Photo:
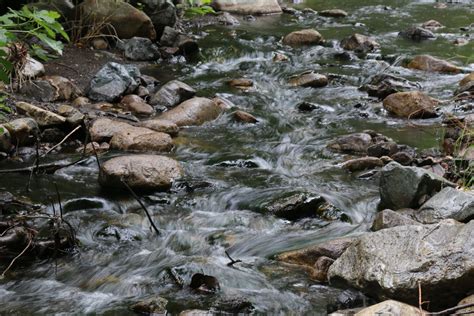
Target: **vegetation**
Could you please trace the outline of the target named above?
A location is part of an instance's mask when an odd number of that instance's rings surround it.
[[[184,9],[185,15],[186,16],[190,17],[198,15],[214,14],[215,12],[213,8],[209,5],[212,3],[212,0],[187,0],[187,4],[183,5],[180,6],[180,8]]]
[[[62,54],[63,44],[58,38],[59,36],[69,42],[69,38],[62,25],[57,21],[60,17],[59,12],[42,10],[41,11],[31,10],[26,5],[20,10],[9,9],[9,13],[0,16],[0,80],[6,83],[10,83],[12,74],[17,73],[24,66],[26,59],[28,53],[45,61],[50,55],[47,49],[53,53],[58,54]]]

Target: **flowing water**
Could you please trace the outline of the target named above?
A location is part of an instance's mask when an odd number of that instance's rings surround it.
[[[101,192],[97,182],[98,168],[93,158],[52,175],[32,179],[33,193],[25,194],[26,175],[0,176],[0,188],[30,199],[36,203],[49,204],[48,197],[54,193],[54,181],[59,184],[66,219],[75,227],[81,245],[77,252],[54,261],[43,261],[15,270],[14,277],[0,281],[0,313],[24,315],[62,314],[91,314],[128,315],[130,303],[155,293],[169,300],[168,309],[173,314],[189,308],[209,308],[217,297],[240,297],[250,301],[259,314],[325,314],[327,304],[332,303],[342,290],[310,280],[303,270],[274,261],[275,254],[342,236],[355,235],[368,231],[379,201],[377,181],[358,178],[341,170],[337,165],[345,157],[326,150],[326,143],[339,135],[371,129],[421,150],[438,146],[442,131],[439,118],[413,123],[387,116],[379,103],[357,88],[372,76],[383,71],[419,82],[426,93],[441,99],[449,99],[463,75],[445,75],[412,71],[401,67],[396,61],[420,53],[427,53],[472,67],[473,42],[457,48],[451,41],[470,33],[459,29],[474,23],[474,6],[471,1],[448,1],[447,8],[434,8],[439,2],[426,0],[412,1],[319,1],[313,0],[293,5],[299,9],[309,7],[319,11],[336,7],[348,11],[349,17],[342,19],[321,18],[316,15],[305,15],[301,18],[285,14],[259,18],[255,21],[244,21],[237,27],[205,27],[196,31],[202,51],[201,60],[190,63],[177,62],[149,67],[144,72],[156,76],[162,81],[178,79],[190,84],[203,96],[221,95],[259,118],[256,125],[236,124],[228,113],[203,126],[187,128],[175,139],[176,149],[168,155],[183,163],[186,173],[186,181],[193,189],[178,187],[171,192],[147,195],[143,198],[162,234],[159,238],[151,231],[147,220],[137,202],[125,193],[112,195]],[[352,223],[330,222],[314,219],[294,223],[252,211],[262,202],[289,191],[306,191],[322,195],[350,216]],[[339,40],[355,32],[372,35],[382,46],[381,54],[392,65],[389,69],[379,55],[347,61],[334,58]],[[216,296],[207,296],[177,287],[167,272],[170,267],[188,283],[195,272],[213,275],[219,279],[221,290]],[[280,45],[282,36],[293,30],[314,27],[328,40],[329,45],[294,49]],[[398,30],[434,18],[447,27],[438,31],[436,40],[414,42],[397,37]],[[287,83],[287,77],[311,69],[333,77],[329,86],[322,88],[290,88]],[[253,90],[242,92],[228,87],[227,80],[246,76],[256,82]],[[310,113],[298,112],[296,104],[306,100],[320,106]],[[276,50],[290,57],[288,63],[274,63],[271,58]],[[231,268],[227,266],[226,250],[235,258],[244,262]],[[58,154],[54,159],[73,159],[72,154]],[[446,110],[453,111],[456,107],[448,105]],[[122,153],[108,153],[109,157]]]

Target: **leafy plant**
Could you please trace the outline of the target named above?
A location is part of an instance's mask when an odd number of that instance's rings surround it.
[[[187,0],[187,4],[181,6],[184,10],[186,16],[190,17],[199,15],[214,14],[215,12],[213,8],[209,5],[212,3],[212,0]]]
[[[44,60],[48,58],[48,53],[42,46],[48,47],[55,53],[61,55],[65,45],[57,38],[61,37],[69,42],[69,38],[62,25],[57,21],[60,17],[59,13],[55,11],[39,10],[41,11],[31,10],[25,5],[21,10],[17,10],[9,9],[9,13],[0,16],[0,80],[7,83],[10,83],[10,74],[14,71],[22,68],[24,64],[26,56],[17,53],[19,49],[10,50],[16,43],[16,48],[26,46],[31,55],[36,56]],[[41,45],[37,44],[27,45],[26,42],[33,38],[38,39]]]

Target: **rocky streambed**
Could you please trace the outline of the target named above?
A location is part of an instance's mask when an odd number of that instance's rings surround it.
[[[111,21],[120,40],[101,37],[67,46],[64,56],[44,64],[28,64],[28,80],[8,95],[7,104],[13,111],[3,113],[0,128],[0,273],[0,312],[11,314],[97,314],[164,313],[189,315],[199,313],[322,314],[351,308],[336,315],[370,315],[390,308],[397,315],[419,314],[420,290],[424,309],[430,312],[472,302],[474,278],[474,242],[473,147],[474,103],[472,49],[474,7],[469,2],[399,1],[308,2],[297,4],[268,1],[237,5],[218,1],[216,8],[232,12],[185,20],[170,3],[148,3],[139,11],[119,1],[109,1],[134,19]],[[109,16],[106,1],[92,14]],[[83,1],[83,12],[92,9],[95,1]]]

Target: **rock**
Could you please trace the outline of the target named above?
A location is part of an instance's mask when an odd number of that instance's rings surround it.
[[[123,65],[112,62],[109,62],[101,68],[97,74],[92,79],[87,90],[87,94],[90,99],[96,101],[103,101],[112,102],[116,100],[125,93],[131,93],[138,87],[139,83],[140,72],[137,67],[130,65]]]
[[[42,131],[41,135],[41,139],[43,142],[52,143],[57,143],[59,142],[66,137],[66,133],[62,130],[58,128],[54,127],[50,128],[47,128]]]
[[[414,167],[407,167],[395,162],[391,162],[384,167],[380,175],[379,189],[381,200],[381,207],[397,210],[403,208],[417,208],[423,203],[422,199],[432,196],[441,190],[444,186],[453,186],[453,184],[441,177],[433,173],[422,168]]]
[[[289,60],[288,56],[284,55],[285,54],[279,53],[278,52],[274,54],[272,59],[274,63],[275,62],[285,62]]]
[[[454,306],[462,298],[466,296],[474,281],[474,220],[465,225],[448,219],[437,224],[413,226],[399,226],[364,235],[348,247],[344,253],[330,266],[328,275],[330,283],[335,286],[351,286],[379,299],[393,298],[411,304],[418,304],[418,282],[422,284],[423,298],[430,298],[430,308],[436,309]]]
[[[328,78],[324,75],[316,73],[312,71],[308,71],[301,74],[291,77],[289,80],[290,85],[294,86],[311,87],[324,87],[324,86],[328,85]]]
[[[398,150],[398,146],[395,142],[391,141],[386,141],[388,142],[383,142],[377,143],[368,147],[367,150],[367,154],[370,156],[379,158],[383,156],[390,156],[397,153],[399,149]]]
[[[248,123],[253,124],[258,122],[257,118],[256,118],[252,115],[249,113],[240,110],[233,112],[233,117],[235,121],[243,123]]]
[[[416,90],[420,90],[420,85],[412,82],[406,79],[399,77],[390,75],[382,74],[383,75],[378,75],[373,78],[370,83],[363,86],[360,89],[368,92],[369,96],[377,97],[383,99],[389,95],[398,92],[403,92]]]
[[[173,182],[182,176],[183,172],[178,162],[170,158],[157,155],[132,155],[128,156],[122,156],[113,158],[105,162],[102,166],[99,176],[99,183],[106,188],[114,188],[123,189],[124,187],[121,180],[125,181],[129,186],[135,189],[152,190],[166,190],[170,188]]]
[[[20,93],[25,96],[34,100],[41,102],[52,102],[58,99],[58,92],[48,81],[44,80],[34,80],[32,81],[26,81],[20,88]]]
[[[457,306],[463,306],[469,304],[474,304],[474,294],[471,295],[463,299],[459,302]],[[460,315],[465,315],[474,314],[474,306],[470,306],[472,307],[467,307],[459,310],[455,313],[457,313]]]
[[[164,133],[168,134],[172,136],[176,136],[177,135],[179,131],[179,127],[174,123],[166,120],[158,119],[154,119],[150,120],[141,122],[141,126],[155,131]]]
[[[225,98],[221,97],[215,97],[211,100],[213,101],[223,110],[228,110],[236,107],[236,105],[229,100]]]
[[[452,43],[456,46],[463,46],[469,44],[469,40],[465,38],[456,38]]]
[[[57,91],[57,98],[53,101],[67,101],[72,100],[82,95],[82,92],[73,82],[66,78],[59,76],[46,76],[41,79],[48,81]]]
[[[367,148],[373,144],[372,136],[367,133],[355,133],[348,135],[342,136],[333,141],[328,144],[328,148],[333,149],[331,150],[347,153],[357,153],[364,154],[367,152]]]
[[[240,89],[247,89],[253,86],[254,84],[253,80],[245,78],[242,78],[238,79],[233,79],[228,82],[228,84],[232,87],[234,87]]]
[[[66,123],[66,118],[49,111],[28,103],[24,102],[17,102],[15,105],[17,109],[31,117],[37,122],[40,127],[59,125]]]
[[[471,73],[467,75],[459,82],[459,86],[461,87],[467,85],[469,83],[474,81],[474,72],[471,72]]]
[[[207,121],[211,121],[217,118],[222,112],[222,108],[212,100],[205,98],[198,97],[194,97],[194,98],[187,100],[175,107],[159,116],[159,119],[164,119],[172,122],[179,126],[201,125]]]
[[[413,26],[399,33],[399,36],[414,40],[422,40],[426,39],[435,38],[436,36],[429,30],[417,26]]]
[[[173,147],[173,142],[169,134],[154,131],[146,128],[140,127],[129,126],[114,133],[110,143],[111,148],[125,151],[146,152],[169,152]]]
[[[114,134],[120,131],[131,127],[131,125],[120,121],[116,121],[106,118],[99,118],[92,123],[90,130],[91,140],[97,142],[110,141]]]
[[[160,39],[160,43],[162,46],[166,46],[171,47],[175,46],[175,45],[180,34],[177,30],[171,27],[165,27],[162,35]]]
[[[22,76],[26,78],[35,78],[44,75],[45,71],[44,65],[40,62],[33,58],[28,55],[26,58],[25,64],[24,65],[19,72],[21,76]]]
[[[120,103],[121,106],[126,110],[132,112],[132,113],[137,115],[148,116],[154,113],[155,111],[153,107],[148,104],[140,97],[136,95],[130,94],[132,95],[127,95],[123,97]]]
[[[371,52],[381,47],[376,41],[371,38],[367,36],[356,33],[346,38],[341,41],[341,47],[347,50],[355,51],[357,53],[366,53]]]
[[[94,49],[99,50],[104,50],[108,49],[109,46],[107,41],[105,39],[101,38],[96,38],[94,39],[93,39],[91,44]]]
[[[89,25],[93,28],[96,28],[101,25],[111,25],[115,29],[113,33],[121,39],[128,39],[134,37],[144,37],[152,40],[156,40],[156,32],[152,22],[148,16],[143,12],[135,8],[131,5],[121,0],[86,0],[79,5],[79,6],[84,25]],[[104,32],[107,33],[106,27],[104,27]]]
[[[373,222],[371,229],[373,231],[377,231],[383,229],[406,225],[419,225],[420,223],[411,219],[408,217],[398,212],[393,211],[389,209],[385,209],[377,213]]]
[[[395,161],[405,166],[409,165],[413,162],[414,158],[414,156],[410,153],[402,151],[392,154],[390,157],[391,158]]]
[[[86,105],[90,104],[90,100],[88,98],[84,97],[79,97],[75,99],[74,99],[71,105],[75,107],[82,107]]]
[[[165,106],[171,108],[195,96],[196,92],[193,88],[186,84],[180,81],[176,80],[172,80],[164,85],[151,97],[150,102],[151,105],[156,105]]]
[[[332,17],[336,18],[345,17],[349,14],[345,11],[340,9],[330,9],[328,10],[324,10],[319,12],[319,15],[327,17]]]
[[[2,126],[7,129],[11,136],[12,140],[14,144],[23,145],[30,145],[35,143],[37,138],[40,134],[38,123],[34,119],[30,118],[21,118],[8,122]]]
[[[240,21],[228,12],[219,12],[221,13],[217,14],[217,20],[218,24],[229,26],[235,26],[240,25]]]
[[[145,0],[140,2],[144,5],[143,9],[145,13],[149,16],[152,22],[159,37],[162,33],[165,27],[172,27],[176,24],[177,18],[177,10],[175,6],[172,1],[162,0]]]
[[[213,309],[217,311],[221,314],[225,314],[226,313],[236,315],[248,315],[253,314],[254,310],[253,304],[248,300],[244,298],[233,295],[228,296],[220,297],[213,303]]]
[[[295,107],[300,111],[303,112],[310,112],[319,108],[319,105],[314,103],[304,101],[300,103]]]
[[[324,39],[321,34],[317,31],[313,29],[304,29],[306,30],[295,31],[290,33],[283,38],[283,44],[286,45],[293,46],[314,45],[318,45],[324,43]]]
[[[452,73],[460,73],[461,69],[455,65],[449,62],[433,57],[429,55],[416,55],[407,66],[407,68],[420,70],[433,72]]]
[[[203,293],[214,293],[220,289],[220,285],[217,279],[213,276],[206,275],[199,273],[197,273],[192,276],[190,287],[194,290],[196,290]]]
[[[432,197],[425,203],[421,207],[418,212],[414,213],[414,218],[418,221],[425,224],[432,224],[444,219],[453,219],[462,222],[467,222],[472,219],[474,219],[474,195],[468,191],[463,191],[450,187],[446,187]]]
[[[4,152],[9,153],[12,148],[11,137],[11,136],[8,130],[4,125],[0,125],[0,152]]]
[[[243,0],[238,1],[232,0],[214,0],[213,5],[216,10],[225,11],[245,15],[251,15],[270,14],[281,13],[282,11],[277,0],[255,0],[257,1]]]
[[[383,107],[389,112],[399,117],[408,118],[429,118],[439,116],[436,112],[436,107],[438,104],[438,100],[434,99],[419,91],[413,91],[409,92],[399,92],[391,94],[383,100]]]
[[[211,311],[194,309],[192,310],[185,310],[181,312],[180,312],[179,316],[212,316],[215,314]]]
[[[279,197],[272,201],[265,203],[261,206],[261,210],[265,213],[270,214],[283,219],[294,221],[304,218],[310,218],[315,217],[330,221],[337,220],[346,221],[350,220],[346,214],[330,203],[326,201],[325,197],[312,195],[308,193],[290,193],[292,194],[283,197]]]
[[[160,54],[159,51],[158,46],[154,44],[149,38],[138,37],[134,37],[128,40],[127,40],[124,46],[124,54],[128,59],[138,61],[154,61],[160,58]]]
[[[378,158],[374,157],[363,157],[359,158],[353,159],[347,161],[342,164],[342,168],[351,172],[361,171],[364,170],[369,169],[373,169],[377,167],[382,167],[384,164],[382,160]]]
[[[66,118],[66,120],[69,124],[73,126],[77,126],[83,123],[85,116],[85,115],[80,112],[80,111],[73,107],[68,105],[60,105],[57,110],[59,115],[60,115]]]
[[[418,315],[422,315],[419,308],[393,300],[387,300],[382,302],[375,305],[370,306],[363,309],[354,314],[354,316],[365,316],[382,315],[399,316]],[[424,310],[423,313],[427,313]]]
[[[160,41],[160,45],[167,47],[173,47],[177,50],[170,50],[167,54],[173,55],[179,53],[186,56],[194,54],[199,51],[199,47],[196,41],[186,35],[181,33],[174,29],[169,27],[165,27],[162,35]]]
[[[435,30],[444,27],[441,23],[435,20],[428,20],[422,24],[422,28],[429,30]]]
[[[154,296],[138,302],[130,306],[131,310],[137,313],[148,315],[166,315],[167,311],[166,310],[166,306],[169,302],[167,300],[159,296]]]

